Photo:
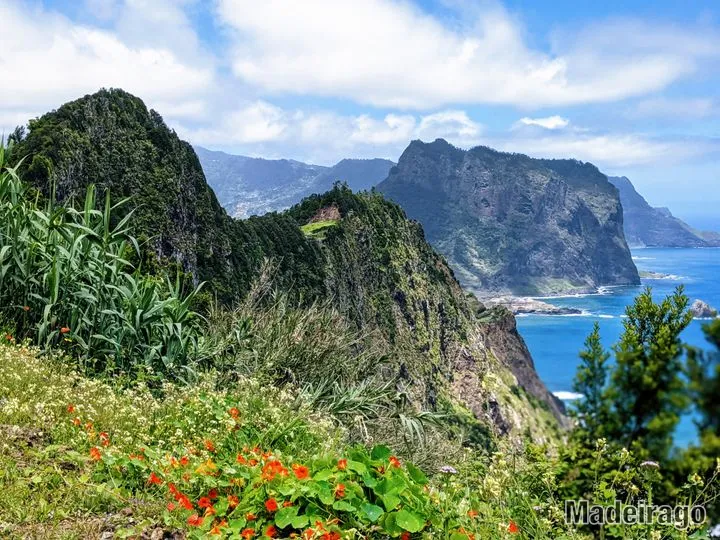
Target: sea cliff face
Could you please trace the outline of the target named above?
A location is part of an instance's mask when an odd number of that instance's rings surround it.
[[[669,209],[652,207],[636,190],[630,180],[626,177],[609,177],[610,182],[618,188],[624,212],[624,227],[626,239],[631,247],[676,247],[680,248],[711,247],[720,246],[720,234],[697,231],[681,220],[675,217]]]
[[[481,296],[495,295],[499,292],[521,295],[555,294],[593,290],[602,285],[639,284],[639,277],[624,237],[622,209],[617,191],[597,168],[590,164],[571,160],[540,160],[517,154],[502,153],[482,146],[464,152],[439,139],[432,143],[413,141],[377,189],[402,206],[410,217],[422,223],[428,239],[447,259],[461,283]]]

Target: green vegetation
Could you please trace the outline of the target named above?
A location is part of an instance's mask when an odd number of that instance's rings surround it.
[[[177,533],[189,537],[342,539],[361,538],[483,538],[703,538],[705,525],[680,531],[672,525],[573,527],[562,518],[565,499],[584,497],[595,503],[705,504],[717,517],[719,352],[686,351],[678,336],[689,320],[682,291],[656,305],[648,289],[631,308],[612,364],[596,329],[588,339],[576,388],[587,396],[574,413],[576,428],[561,435],[546,391],[520,353],[512,366],[502,358],[503,347],[521,346],[511,315],[501,309],[488,310],[464,294],[445,262],[425,241],[421,227],[376,193],[357,195],[341,184],[324,195],[312,196],[285,213],[235,223],[220,212],[209,246],[189,246],[171,231],[159,245],[146,232],[169,230],[182,220],[168,208],[155,208],[150,225],[137,217],[150,194],[138,195],[139,181],[158,162],[168,163],[177,139],[129,96],[113,91],[91,96],[38,121],[8,152],[0,148],[0,509],[0,535],[35,538],[88,538],[112,531],[116,537],[160,537]],[[681,452],[670,449],[672,431],[690,401],[696,404],[703,444]],[[70,163],[71,148],[54,131],[77,141],[80,158],[112,172],[102,191],[57,164]],[[96,149],[96,135],[106,133],[133,144],[143,139],[150,157],[141,163],[104,138]],[[304,233],[310,219],[327,207],[336,207],[342,219]],[[78,130],[95,113],[111,114],[112,122]],[[127,180],[131,199],[114,203],[119,184]],[[716,323],[707,329],[710,343],[720,345],[720,327]],[[40,192],[22,182],[21,175],[29,175]],[[26,162],[17,154],[34,147]],[[133,166],[116,167],[111,158]]]
[[[337,220],[322,220],[324,221],[311,222],[300,227],[303,233],[309,236],[322,239],[324,236],[325,230],[328,228],[337,226],[338,222]]]

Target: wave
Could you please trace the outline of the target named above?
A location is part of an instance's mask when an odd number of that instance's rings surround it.
[[[656,258],[654,257],[648,257],[632,256],[632,259],[635,260],[656,260]]]
[[[563,401],[571,401],[580,399],[584,398],[584,395],[578,393],[566,391],[558,391],[553,393],[554,396]]]
[[[616,316],[607,314],[598,314],[597,317],[603,319],[612,319],[616,318]]]

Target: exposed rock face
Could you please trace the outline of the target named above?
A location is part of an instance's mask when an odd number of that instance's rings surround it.
[[[718,311],[705,302],[699,300],[695,300],[690,308],[690,312],[692,313],[694,318],[702,319],[703,318],[714,318],[718,316]]]
[[[716,233],[706,233],[697,231],[681,220],[673,216],[669,209],[650,206],[647,202],[635,189],[633,185],[627,177],[607,177],[618,188],[623,209],[624,217],[624,230],[628,244],[632,247],[703,247],[720,246],[720,236]]]
[[[208,181],[224,208],[234,217],[243,218],[286,209],[310,194],[327,192],[337,182],[345,182],[354,191],[367,190],[385,178],[394,163],[383,159],[344,159],[332,167],[313,165],[287,159],[273,160],[246,157],[195,147]]]
[[[461,283],[483,297],[495,295],[499,292],[521,295],[552,294],[593,290],[602,285],[639,284],[639,277],[623,234],[623,217],[617,191],[594,165],[570,160],[540,160],[517,154],[502,153],[485,147],[462,151],[439,139],[432,143],[413,141],[377,189],[402,206],[410,217],[422,223],[428,239],[448,260]]]
[[[576,314],[582,314],[581,310],[574,308],[556,306],[533,298],[525,297],[501,296],[502,297],[488,298],[482,301],[489,306],[494,306],[498,305],[506,308],[516,315],[521,314],[569,315]]]

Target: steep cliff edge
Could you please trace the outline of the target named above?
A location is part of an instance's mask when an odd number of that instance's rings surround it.
[[[706,233],[695,230],[686,223],[672,215],[669,209],[652,207],[636,190],[630,180],[626,177],[608,177],[611,183],[617,187],[619,192],[624,214],[624,228],[627,241],[631,247],[711,247],[720,246],[720,236],[716,233]]]
[[[300,223],[312,223],[315,216],[330,208],[342,217],[323,229],[321,242],[327,261],[325,272],[328,289],[336,300],[338,308],[361,326],[380,328],[398,355],[398,373],[412,383],[414,396],[425,408],[436,409],[449,402],[456,403],[472,412],[474,416],[496,426],[500,433],[516,433],[524,427],[541,438],[554,430],[555,421],[565,422],[563,405],[548,391],[536,373],[530,353],[516,328],[514,316],[502,307],[488,309],[463,290],[445,261],[426,241],[421,225],[407,219],[404,211],[378,194],[352,194],[347,188],[337,187],[328,193],[310,197],[288,212]]]
[[[622,211],[617,191],[594,165],[571,160],[544,160],[477,147],[465,152],[439,139],[432,143],[413,141],[402,155],[397,165],[377,189],[402,206],[410,217],[422,223],[428,239],[447,259],[462,284],[481,296],[500,292],[521,295],[553,294],[593,290],[602,285],[639,284],[639,277],[624,237]]]

